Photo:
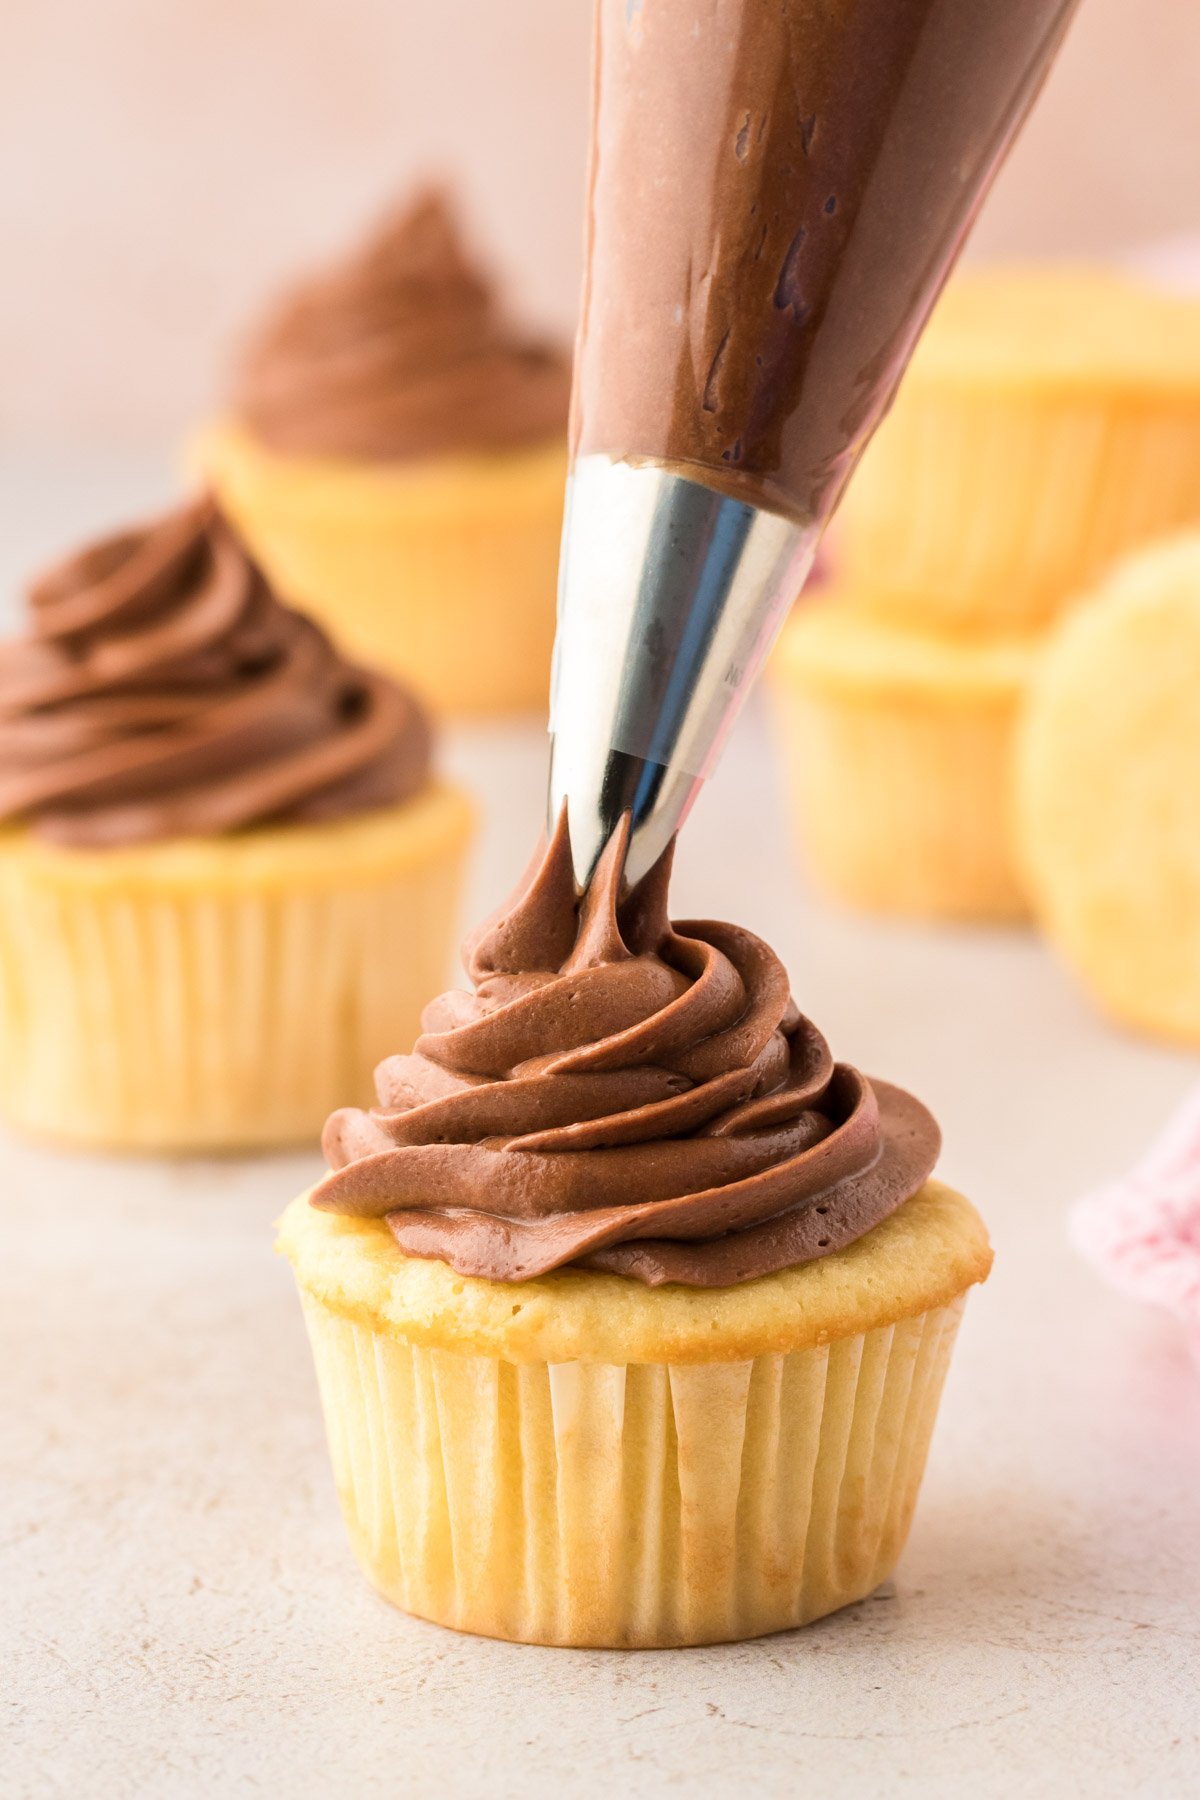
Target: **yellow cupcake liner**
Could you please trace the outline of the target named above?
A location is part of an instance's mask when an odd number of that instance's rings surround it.
[[[436,710],[469,715],[546,709],[555,624],[556,584],[567,461],[565,443],[499,454],[440,458],[421,464],[375,464],[273,454],[233,425],[217,425],[200,438],[193,457],[252,552],[284,597],[318,617],[347,651],[402,677]]]
[[[323,826],[274,827],[234,837],[92,852],[50,847],[23,830],[0,835],[0,1111],[15,1125],[40,1138],[119,1149],[172,1150],[272,1145],[315,1139],[334,1106],[370,1101],[373,1066],[416,1032],[421,1006],[443,985],[452,952],[465,848],[473,826],[470,804],[455,790],[440,786],[401,807]]]
[[[1026,631],[1048,623],[1113,558],[1151,537],[1200,518],[1200,302],[1104,267],[1034,264],[962,272],[949,285],[914,356],[896,402],[848,491],[840,522],[842,564],[848,584],[902,621],[967,630]]]
[[[1200,518],[1200,396],[1132,396],[1012,389],[923,387],[914,379],[875,439],[846,495],[837,528],[838,568],[848,586],[868,593],[877,608],[914,625],[1023,632],[1049,622],[1118,555],[1167,530]]]
[[[368,1578],[390,1601],[421,1617],[477,1634],[552,1645],[648,1647],[727,1641],[795,1627],[866,1596],[892,1572],[908,1533],[963,1301],[833,1344],[725,1364],[508,1363],[495,1358],[408,1344],[303,1294],[337,1486],[353,1549]]]
[[[773,665],[771,685],[776,732],[797,840],[814,879],[836,898],[863,909],[927,918],[1004,921],[1025,918],[1028,909],[1013,843],[1013,745],[1021,699],[1036,649],[1024,639],[970,646],[903,633],[842,600],[809,603],[785,632]]]

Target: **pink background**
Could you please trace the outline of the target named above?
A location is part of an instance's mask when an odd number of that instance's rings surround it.
[[[121,0],[5,0],[0,79],[0,238],[7,254],[0,292],[0,431],[11,437],[115,438],[152,444],[177,431],[216,395],[229,340],[281,278],[344,241],[418,174],[448,170],[458,177],[477,227],[532,309],[567,328],[574,309],[586,120],[590,0]],[[1193,0],[1086,0],[1047,92],[979,227],[972,253],[1101,252],[1186,231],[1200,223],[1200,9]]]

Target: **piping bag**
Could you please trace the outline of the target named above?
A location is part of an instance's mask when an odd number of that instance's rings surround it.
[[[596,0],[593,99],[583,297],[576,352],[568,481],[551,694],[550,830],[566,805],[576,880],[583,889],[619,820],[629,814],[625,875],[633,884],[651,867],[685,818],[810,568],[820,535],[893,393],[987,189],[1046,74],[1077,0]]]

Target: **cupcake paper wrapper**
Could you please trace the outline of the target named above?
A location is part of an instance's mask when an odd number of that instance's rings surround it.
[[[880,607],[914,624],[1011,631],[1029,629],[1048,622],[1117,556],[1144,541],[1200,517],[1200,406],[1181,399],[1026,391],[1016,388],[993,392],[968,386],[954,393],[908,387],[876,439],[847,495],[840,519],[839,566],[849,585],[871,592]]]
[[[209,433],[196,454],[225,507],[272,581],[289,600],[315,614],[347,651],[400,674],[435,710],[482,714],[546,708],[555,624],[555,601],[566,467],[566,449],[557,445],[499,456],[441,460],[425,466],[360,465],[273,456],[233,429]]]
[[[0,1110],[35,1136],[119,1148],[193,1148],[272,1144],[315,1139],[333,1107],[370,1096],[373,1065],[418,1027],[420,1008],[442,982],[451,953],[470,808],[459,794],[444,790],[367,823],[272,831],[273,855],[255,838],[194,844],[133,852],[51,853],[23,835],[0,842]]]
[[[475,1633],[544,1644],[647,1647],[734,1640],[799,1625],[866,1596],[891,1572],[908,1531],[964,1298],[925,1314],[820,1347],[712,1364],[509,1363],[489,1356],[418,1346],[344,1316],[302,1290],[341,1503],[355,1552],[369,1578],[389,1600],[422,1617]]]

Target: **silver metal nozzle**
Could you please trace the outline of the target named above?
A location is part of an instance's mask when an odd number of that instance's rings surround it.
[[[548,809],[551,830],[566,803],[576,880],[582,889],[623,812],[632,815],[625,874],[634,883],[652,866],[684,819],[811,567],[819,529],[733,498],[661,466],[591,455],[577,459],[568,482],[550,710],[552,741]]]

